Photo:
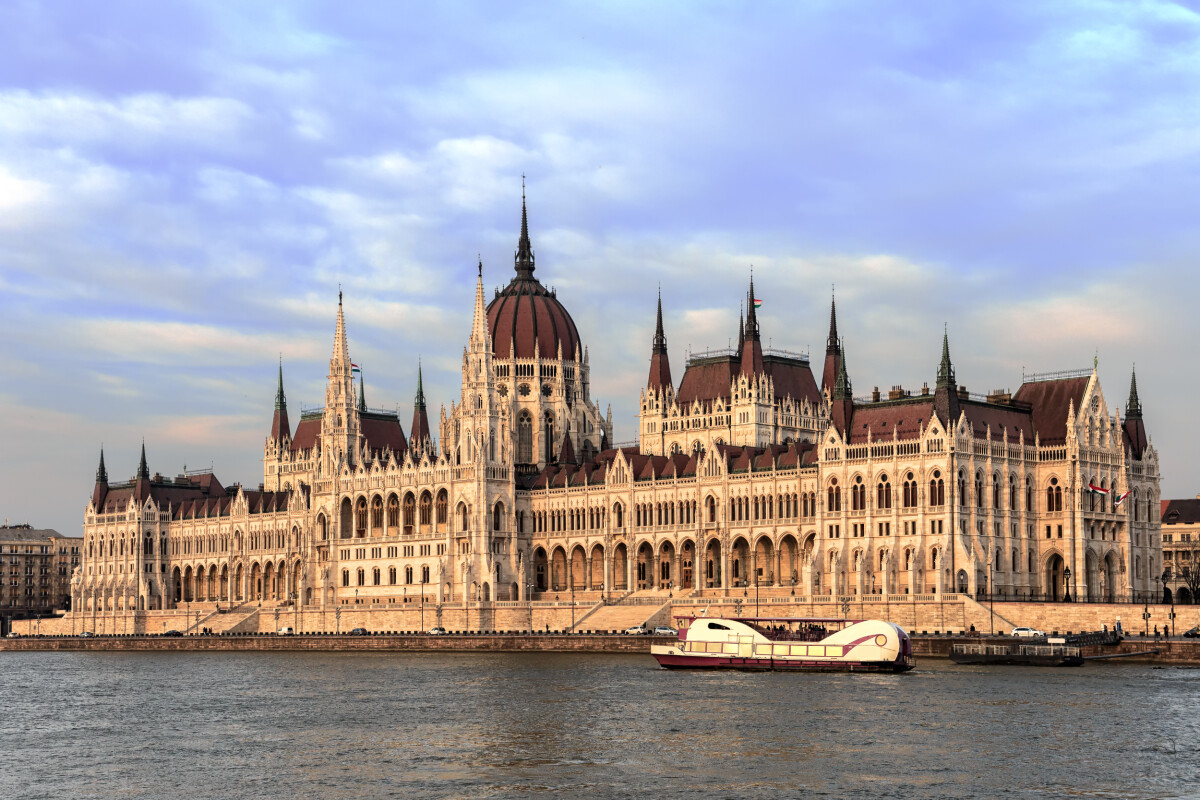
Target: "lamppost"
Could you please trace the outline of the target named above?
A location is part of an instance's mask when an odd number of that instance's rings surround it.
[[[1143,634],[1144,636],[1148,635],[1148,623],[1151,615],[1148,609],[1148,601],[1144,606],[1144,611],[1143,615],[1144,623],[1144,630]]]
[[[1071,594],[1070,590],[1071,586],[1070,580],[1071,576],[1071,571],[1069,566],[1064,568],[1063,574],[1065,589],[1064,602],[1072,602]]]
[[[424,631],[424,617],[423,617],[425,601],[425,596],[423,592],[420,601],[420,608],[421,630]]]
[[[335,609],[335,633],[340,635],[340,620],[342,613],[342,606],[338,605]]]
[[[1169,617],[1171,628],[1171,633],[1172,639],[1175,635],[1175,621],[1176,615],[1175,608],[1174,597],[1172,597],[1171,609],[1169,613]]]
[[[989,594],[989,634],[994,636],[994,564],[989,558],[988,584]]]
[[[529,628],[531,635],[533,631],[533,605],[532,592],[534,585],[531,581],[526,584],[526,594],[528,606],[529,622]]]
[[[1155,593],[1154,597],[1156,604],[1161,603],[1162,601],[1162,595],[1159,589],[1161,578],[1156,575],[1155,580]]]
[[[575,623],[575,591],[574,582],[572,579],[570,588],[571,602],[571,609],[572,619],[571,632],[574,633]]]

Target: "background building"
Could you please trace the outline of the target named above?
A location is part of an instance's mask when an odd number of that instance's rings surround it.
[[[69,610],[71,601],[70,588],[71,576],[81,562],[82,538],[66,537],[51,529],[36,529],[27,524],[0,526],[0,615],[8,620],[51,614],[58,610]]]
[[[1164,601],[1185,604],[1194,603],[1200,590],[1200,495],[1195,498],[1166,500],[1161,501],[1161,514],[1162,524]]]

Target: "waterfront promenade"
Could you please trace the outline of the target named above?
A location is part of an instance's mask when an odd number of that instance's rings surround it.
[[[531,634],[527,632],[458,633],[436,636],[412,632],[400,633],[373,632],[366,635],[330,634],[276,635],[268,634],[163,636],[159,635],[118,635],[83,638],[67,636],[31,636],[0,640],[0,652],[60,651],[111,652],[432,652],[649,654],[651,645],[674,639],[670,637],[579,633]],[[1120,656],[1119,660],[1178,666],[1200,666],[1200,640],[1178,637],[1157,639],[1136,634],[1113,646],[1084,646],[1084,656]],[[963,633],[924,634],[912,634],[914,654],[919,658],[948,658],[952,644],[1012,640],[1001,637],[961,635]]]

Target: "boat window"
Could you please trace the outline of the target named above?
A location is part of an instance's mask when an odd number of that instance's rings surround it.
[[[731,630],[726,626],[718,623],[710,622],[708,624],[708,629],[713,630]]]

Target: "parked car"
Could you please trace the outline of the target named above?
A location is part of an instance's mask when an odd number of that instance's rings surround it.
[[[1200,638],[1200,624],[1184,632],[1182,636],[1189,638]]]
[[[368,635],[368,631],[365,628],[359,627],[353,629],[349,631],[349,635],[356,636],[364,636]]]
[[[678,636],[678,630],[670,626],[657,626],[653,631],[653,635],[659,635]]]
[[[427,635],[435,636],[440,635],[447,635],[447,631],[444,627],[436,626],[428,630]]]
[[[94,637],[94,633],[89,631],[84,631],[79,634],[79,638],[90,638]]]
[[[178,630],[173,629],[165,631],[162,635],[165,637],[180,637],[184,635]]]
[[[288,626],[286,627],[282,627],[278,629],[277,634],[283,636],[288,636],[293,635],[294,632],[292,627]]]
[[[643,623],[629,628],[623,632],[627,635],[645,635],[650,633],[650,631]]]
[[[1014,627],[1011,632],[1010,636],[1030,638],[1045,637],[1046,634],[1042,631],[1028,627]]]
[[[7,634],[7,638],[19,638],[20,634],[18,634],[18,633],[14,631]]]

